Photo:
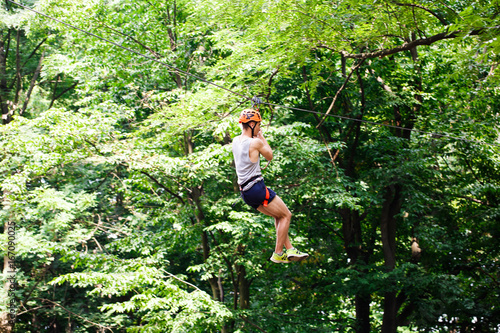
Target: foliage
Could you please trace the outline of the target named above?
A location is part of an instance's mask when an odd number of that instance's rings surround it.
[[[2,222],[16,221],[17,331],[120,332],[324,332],[497,331],[499,326],[499,179],[498,2],[292,1],[89,1],[44,0],[27,5],[139,53],[132,52],[9,3],[3,5],[1,14],[0,93],[4,123],[0,128],[0,179],[2,190]],[[311,256],[299,264],[277,265],[267,261],[274,246],[274,221],[244,205],[238,194],[230,142],[240,132],[236,114],[249,104],[244,96],[261,96],[264,133],[275,153],[272,163],[263,171],[266,182],[285,201],[293,215],[290,234],[293,244]],[[6,253],[8,240],[5,226],[0,245]]]

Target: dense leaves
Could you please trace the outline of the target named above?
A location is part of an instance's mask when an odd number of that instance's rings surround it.
[[[3,293],[11,287],[8,270],[10,252],[15,254],[16,275],[15,296],[2,297],[1,332],[218,332],[430,332],[497,332],[499,328],[500,174],[498,42],[498,2],[448,1],[225,1],[75,1],[47,0],[22,3],[124,47],[118,46],[7,2],[2,5],[0,27],[0,100],[3,124],[0,128],[0,172],[3,231],[0,246],[4,254]],[[307,261],[281,266],[269,261],[275,238],[274,221],[250,208],[240,199],[231,153],[231,138],[240,133],[236,117],[252,95],[263,99],[264,133],[275,153],[272,163],[263,171],[267,185],[279,194],[293,214],[290,236],[294,245],[311,255]],[[11,298],[16,306],[15,325],[7,321]],[[16,223],[15,245],[9,244],[8,223]]]

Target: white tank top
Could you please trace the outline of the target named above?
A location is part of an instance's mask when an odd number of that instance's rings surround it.
[[[234,157],[238,179],[238,184],[241,185],[256,176],[261,176],[260,159],[260,154],[259,156],[259,160],[255,163],[250,160],[249,154],[249,150],[252,140],[251,138],[238,136],[234,138],[232,145],[232,149]],[[246,185],[242,190],[244,191],[252,187],[255,182],[262,180],[262,177],[259,177],[252,182]]]

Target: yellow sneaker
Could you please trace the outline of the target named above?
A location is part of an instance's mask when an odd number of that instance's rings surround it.
[[[300,251],[295,248],[290,249],[286,250],[286,253],[289,260],[294,261],[301,261],[305,259],[309,256],[308,254]]]
[[[270,259],[272,261],[276,263],[290,263],[290,261],[288,259],[286,252],[285,252],[281,255],[278,254],[273,252],[273,254]]]

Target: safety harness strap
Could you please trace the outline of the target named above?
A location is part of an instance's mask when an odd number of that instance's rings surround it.
[[[244,191],[242,190],[245,189],[246,186],[260,177],[262,177],[262,175],[257,175],[255,176],[254,176],[245,182],[243,184],[239,185],[240,191]]]
[[[269,191],[266,185],[266,196],[264,201],[263,202],[263,206],[266,207],[268,206],[268,201],[270,197]]]

